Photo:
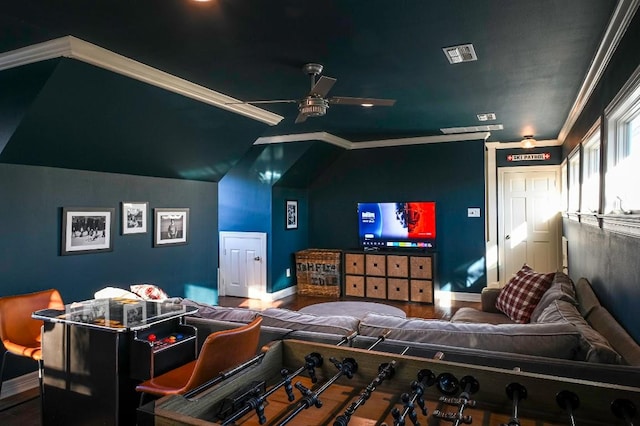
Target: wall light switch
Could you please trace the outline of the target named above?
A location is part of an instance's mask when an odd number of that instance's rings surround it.
[[[291,272],[290,268],[287,268],[286,271],[286,277],[290,277],[291,276]]]
[[[468,217],[480,217],[480,208],[468,208]]]

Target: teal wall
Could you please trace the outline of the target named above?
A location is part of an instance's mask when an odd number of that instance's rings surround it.
[[[584,276],[590,281],[596,293],[604,305],[632,336],[636,341],[640,343],[640,325],[637,314],[637,306],[640,299],[640,264],[637,259],[640,252],[640,238],[611,232],[589,225],[565,219],[563,223],[563,234],[568,240],[569,275],[574,281]],[[565,157],[577,146],[597,120],[602,117],[606,108],[640,64],[640,14],[636,13],[632,21],[601,79],[563,144],[563,153]]]
[[[436,201],[437,253],[438,282],[441,289],[459,292],[479,293],[486,284],[485,248],[484,167],[485,148],[483,140],[346,151],[313,182],[309,191],[309,242],[311,247],[347,249],[358,247],[357,202],[432,201]],[[481,218],[467,218],[467,207],[480,207]]]

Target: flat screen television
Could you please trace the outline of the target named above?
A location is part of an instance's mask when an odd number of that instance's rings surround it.
[[[392,202],[370,203],[358,203],[359,243],[366,249],[386,249],[405,248],[428,249],[435,248],[436,236],[436,203],[432,201],[422,201],[420,202]]]

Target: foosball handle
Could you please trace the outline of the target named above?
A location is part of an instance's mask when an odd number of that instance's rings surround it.
[[[445,372],[438,375],[436,380],[437,384],[438,390],[445,395],[450,396],[454,395],[458,392],[459,388],[459,383],[456,377],[452,373]]]
[[[632,419],[637,415],[637,410],[634,404],[630,400],[626,399],[615,399],[611,404],[611,409],[613,413],[616,417],[625,421],[627,425],[632,425]]]
[[[556,401],[559,407],[565,410],[569,415],[572,426],[576,425],[575,424],[575,420],[573,412],[575,410],[579,407],[580,404],[578,396],[574,393],[566,390],[561,390],[556,396]]]

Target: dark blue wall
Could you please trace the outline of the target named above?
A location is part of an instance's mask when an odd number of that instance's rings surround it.
[[[0,296],[30,292],[57,287],[66,303],[94,298],[95,291],[107,286],[126,288],[131,284],[144,282],[157,284],[172,296],[188,297],[210,303],[217,303],[217,244],[217,183],[177,180],[43,167],[0,164],[0,224]],[[113,252],[60,256],[61,210],[63,206],[80,207],[107,207],[115,209],[113,241]],[[152,209],[158,207],[190,207],[188,245],[153,248],[153,230]],[[149,231],[145,234],[121,235],[121,220],[120,205],[121,201],[149,201]],[[6,373],[5,379],[24,373],[23,369],[12,369]]]
[[[622,235],[603,230],[597,227],[565,219],[563,223],[563,234],[568,240],[568,250],[569,274],[574,281],[584,276],[592,283],[594,290],[603,304],[633,337],[640,343],[640,324],[637,317],[637,307],[640,300],[640,265],[637,260],[640,249],[640,238]],[[620,90],[640,63],[640,14],[636,14],[599,82],[563,144],[563,153],[565,157],[578,145],[595,122],[602,117],[605,109]]]
[[[345,249],[358,247],[357,222],[357,202],[435,201],[437,206],[437,255],[438,280],[441,289],[462,292],[479,293],[486,284],[484,197],[484,141],[473,141],[347,151],[311,184],[309,195],[309,242],[312,247]],[[467,218],[467,207],[481,207],[481,218]]]

